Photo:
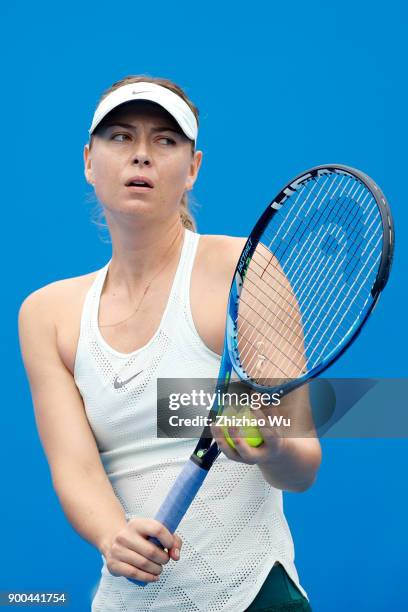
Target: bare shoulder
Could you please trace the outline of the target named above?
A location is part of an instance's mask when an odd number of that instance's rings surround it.
[[[225,273],[232,274],[234,270],[245,244],[247,238],[222,235],[202,235],[200,241],[200,257],[204,265],[213,270],[220,272],[221,274]]]
[[[28,295],[23,301],[20,308],[25,310],[30,309],[34,310],[41,307],[54,304],[69,296],[71,296],[83,288],[89,286],[92,282],[97,272],[92,272],[87,274],[75,277],[54,281],[37,289]]]
[[[55,323],[62,309],[66,309],[67,305],[73,304],[91,284],[97,272],[92,272],[87,274],[75,277],[54,281],[37,289],[31,293],[27,295],[21,304],[19,311],[19,321],[27,321],[33,319],[36,321],[43,320],[46,324]]]
[[[43,351],[48,355],[56,350],[59,357],[73,375],[76,349],[79,336],[81,314],[86,294],[98,272],[93,272],[81,276],[58,280],[41,287],[28,295],[21,304],[18,316],[18,327],[21,350],[25,361],[34,353],[32,360],[44,359]]]

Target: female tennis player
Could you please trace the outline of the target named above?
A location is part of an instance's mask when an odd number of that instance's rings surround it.
[[[197,148],[198,110],[178,85],[168,80],[143,76],[129,76],[115,83],[103,95],[95,111],[84,152],[85,178],[95,191],[112,240],[112,258],[98,271],[52,283],[27,296],[19,312],[20,344],[30,384],[40,437],[49,462],[53,485],[69,520],[78,533],[101,551],[103,564],[101,579],[92,603],[92,611],[207,611],[282,610],[286,604],[292,610],[310,610],[307,595],[298,578],[291,535],[283,512],[282,491],[304,491],[313,484],[322,458],[317,438],[286,438],[274,435],[267,425],[260,429],[265,443],[253,448],[237,430],[229,430],[236,448],[227,444],[221,428],[212,427],[222,452],[175,534],[152,518],[195,445],[196,439],[156,437],[157,378],[216,378],[220,364],[228,294],[235,266],[245,239],[223,236],[197,234],[186,196],[197,179],[203,155]],[[257,151],[247,151],[244,141],[236,177],[252,177],[256,170]],[[217,209],[233,215],[226,203],[216,203]],[[222,134],[222,147],[228,146],[228,135]],[[129,579],[147,582],[143,588]],[[161,547],[149,540],[152,536],[161,542]]]

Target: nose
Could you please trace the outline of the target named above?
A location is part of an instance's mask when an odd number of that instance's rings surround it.
[[[147,166],[151,165],[151,159],[149,145],[146,138],[141,137],[135,145],[135,148],[133,152],[133,163],[140,166]]]
[[[135,155],[133,163],[137,165],[144,166],[142,165],[148,166],[152,165],[151,164],[150,156],[146,153],[147,154],[137,153],[139,154]]]

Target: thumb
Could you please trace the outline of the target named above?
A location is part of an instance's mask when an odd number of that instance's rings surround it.
[[[182,545],[182,541],[180,537],[178,535],[174,534],[174,538],[173,545],[169,551],[169,554],[172,559],[177,561],[180,557],[180,552]]]

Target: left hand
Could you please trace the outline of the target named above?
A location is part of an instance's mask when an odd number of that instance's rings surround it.
[[[278,432],[276,427],[269,426],[266,414],[260,409],[256,410],[250,410],[249,417],[257,419],[259,431],[264,441],[259,447],[251,447],[247,442],[245,436],[241,435],[243,427],[228,427],[229,434],[234,442],[235,449],[231,448],[224,437],[223,426],[211,425],[211,432],[221,451],[231,460],[253,465],[254,464],[266,464],[272,462],[277,459],[282,452],[285,446],[285,438]],[[265,425],[259,424],[259,419],[264,419]]]

